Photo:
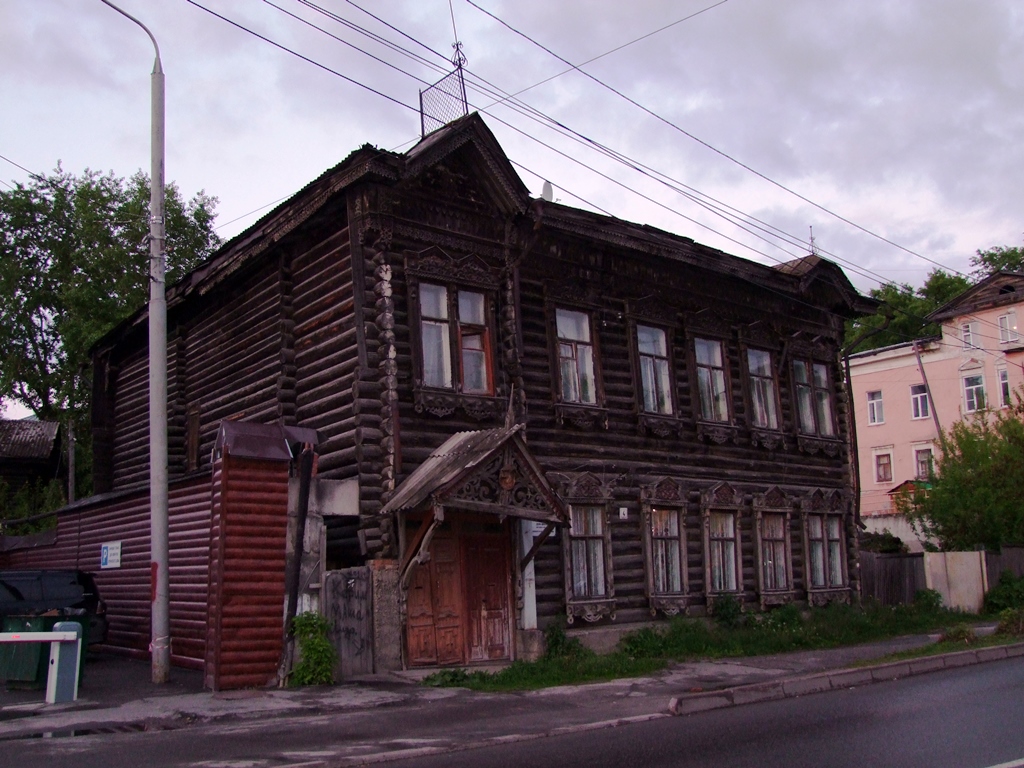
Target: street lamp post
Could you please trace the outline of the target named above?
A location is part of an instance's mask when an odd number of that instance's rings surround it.
[[[165,234],[164,207],[164,78],[157,40],[144,24],[107,0],[101,1],[142,28],[154,44],[155,58],[151,81],[151,189],[150,214],[149,371],[150,481],[151,539],[151,672],[153,683],[166,683],[168,679],[170,650],[168,571],[168,504],[166,311],[164,254]]]

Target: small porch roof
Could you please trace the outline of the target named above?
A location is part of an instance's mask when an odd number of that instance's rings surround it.
[[[440,446],[400,485],[395,494],[382,508],[381,515],[419,508],[427,502],[445,504],[451,500],[453,505],[479,512],[505,515],[563,525],[568,525],[568,515],[564,504],[551,487],[539,466],[530,454],[520,433],[525,425],[519,424],[500,428],[455,433]],[[470,478],[479,473],[486,473],[498,454],[506,454],[508,479],[496,478],[506,497],[477,500],[455,498]],[[531,490],[532,503],[517,503],[525,494],[515,492],[524,486]]]

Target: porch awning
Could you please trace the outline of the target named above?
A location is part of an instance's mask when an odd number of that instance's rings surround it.
[[[400,485],[395,494],[382,509],[382,514],[419,508],[428,502],[476,512],[516,517],[561,525],[568,525],[568,515],[564,504],[551,487],[538,464],[531,455],[520,433],[524,425],[520,424],[501,428],[455,433],[437,449]]]

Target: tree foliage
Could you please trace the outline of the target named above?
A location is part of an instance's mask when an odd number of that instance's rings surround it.
[[[911,285],[891,283],[871,290],[870,296],[883,302],[882,308],[875,315],[848,322],[845,337],[851,342],[869,329],[880,328],[885,324],[886,317],[890,318],[887,326],[882,330],[866,338],[852,351],[857,352],[903,343],[930,335],[939,335],[939,325],[926,323],[924,317],[970,287],[970,281],[965,277],[948,273],[939,268],[930,272],[924,286],[915,289]]]
[[[949,551],[974,549],[978,544],[997,551],[1005,544],[1024,541],[1024,506],[1021,502],[1021,489],[1024,485],[1024,405],[1018,393],[1016,405],[999,411],[984,411],[971,418],[957,421],[940,437],[941,454],[937,457],[929,488],[923,486],[896,496],[896,507],[908,517],[917,532],[938,542],[940,548]]]
[[[89,363],[88,350],[101,336],[145,304],[148,296],[149,254],[149,176],[139,172],[127,179],[87,170],[78,177],[58,166],[53,173],[0,192],[0,399],[21,403],[42,420],[75,421],[77,436],[87,439],[90,382],[78,373]],[[165,202],[167,277],[169,284],[209,256],[221,242],[213,229],[217,199],[200,192],[187,202],[174,184],[167,185]],[[79,470],[87,469],[87,461],[79,461]],[[88,460],[88,450],[78,454]]]
[[[1024,271],[1024,247],[1016,246],[996,246],[989,249],[976,251],[976,255],[971,258],[971,263],[975,270],[973,274],[975,279],[979,280],[997,271],[1004,270],[1020,272]]]

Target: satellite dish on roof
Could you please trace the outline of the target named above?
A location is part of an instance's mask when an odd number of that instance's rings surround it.
[[[549,202],[553,202],[554,199],[553,194],[553,187],[549,181],[544,181],[542,189],[541,196],[543,200]]]

